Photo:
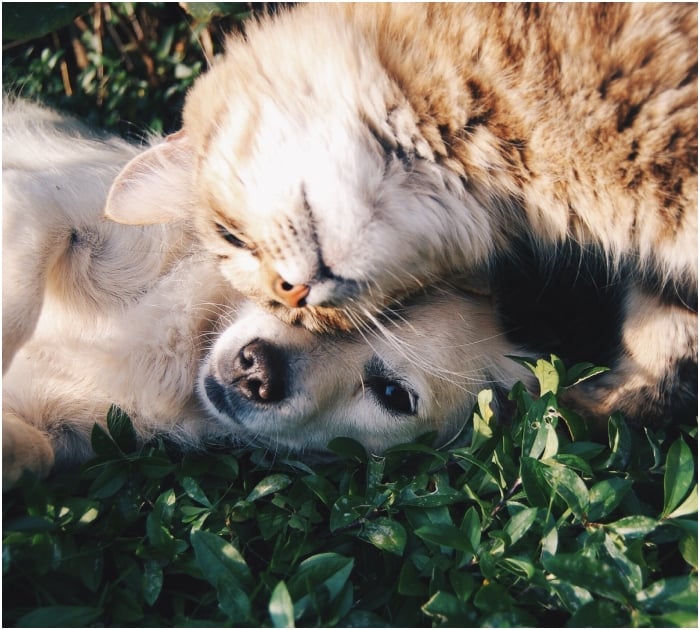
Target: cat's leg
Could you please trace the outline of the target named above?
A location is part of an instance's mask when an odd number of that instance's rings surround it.
[[[633,288],[627,299],[626,314],[622,329],[620,353],[610,371],[572,389],[564,395],[563,402],[587,416],[599,419],[604,424],[613,412],[620,411],[634,427],[657,426],[667,420],[678,422],[693,422],[697,416],[697,314],[682,306],[667,303],[661,298]]]

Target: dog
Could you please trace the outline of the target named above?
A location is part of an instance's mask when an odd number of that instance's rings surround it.
[[[490,298],[438,286],[398,303],[364,329],[319,336],[303,328],[284,323],[240,294],[218,272],[218,261],[196,239],[187,218],[164,225],[124,226],[102,219],[106,196],[118,172],[144,149],[120,139],[95,133],[74,119],[32,103],[5,99],[3,110],[3,488],[12,487],[26,470],[43,477],[59,467],[75,465],[91,457],[90,436],[94,422],[102,423],[114,403],[130,415],[140,441],[161,434],[184,448],[203,448],[210,444],[261,445],[274,452],[323,453],[332,437],[351,436],[372,452],[435,431],[439,445],[455,437],[466,423],[477,394],[483,387],[508,388],[531,375],[506,355],[522,353],[501,331]],[[166,180],[173,164],[154,162],[149,166],[165,174],[142,200],[144,207],[170,207],[182,202],[179,179]]]

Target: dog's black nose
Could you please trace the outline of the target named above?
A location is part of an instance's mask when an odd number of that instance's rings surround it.
[[[257,338],[242,348],[231,363],[228,378],[233,388],[237,389],[242,396],[251,401],[262,403],[278,402],[285,397],[286,383],[286,362],[282,350],[269,342]]]

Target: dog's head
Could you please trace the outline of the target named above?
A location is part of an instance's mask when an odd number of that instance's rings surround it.
[[[478,392],[485,387],[511,386],[516,380],[528,378],[522,369],[504,356],[513,350],[495,326],[493,310],[486,299],[452,294],[435,294],[393,312],[391,319],[376,323],[374,330],[321,336],[287,324],[249,303],[233,323],[221,333],[201,368],[198,385],[199,394],[208,412],[230,429],[231,437],[244,443],[262,444],[275,451],[323,451],[333,437],[352,437],[373,453],[435,430],[443,443],[455,436],[467,421]]]

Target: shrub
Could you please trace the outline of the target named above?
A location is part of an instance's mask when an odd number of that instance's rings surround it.
[[[510,393],[518,412],[513,423],[497,423],[490,407],[490,391],[482,392],[462,444],[438,452],[428,438],[392,448],[380,456],[368,456],[360,445],[342,437],[330,443],[338,461],[317,465],[280,457],[270,461],[268,452],[239,450],[179,455],[160,442],[137,449],[129,419],[115,408],[108,418],[109,433],[95,426],[92,443],[98,456],[78,472],[59,474],[47,484],[29,480],[6,496],[3,507],[4,623],[29,626],[104,625],[188,626],[193,625],[284,626],[690,626],[697,626],[697,493],[695,463],[696,430],[632,433],[620,417],[610,418],[608,445],[589,441],[582,421],[557,403],[557,392],[590,374],[575,367],[567,372],[556,359],[530,363],[540,379],[542,394],[534,399],[519,385]]]
[[[144,132],[169,133],[181,125],[180,113],[186,91],[211,59],[220,52],[224,33],[240,27],[241,21],[251,13],[251,8],[244,3],[3,3],[3,89],[75,113],[95,126],[116,131],[124,135],[141,136]]]

